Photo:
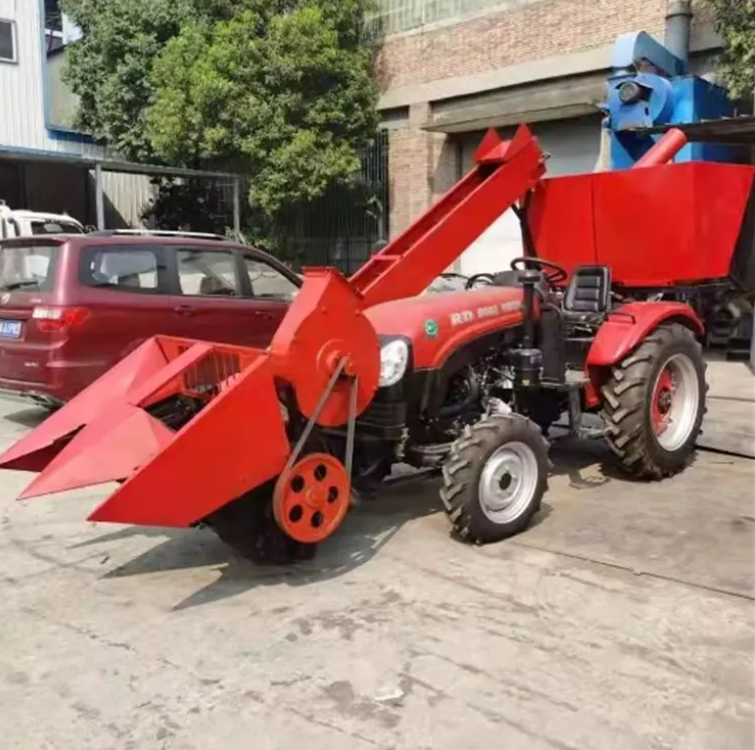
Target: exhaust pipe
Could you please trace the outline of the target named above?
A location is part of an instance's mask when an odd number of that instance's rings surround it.
[[[668,0],[665,35],[665,45],[670,52],[686,63],[689,63],[691,32],[691,25],[693,14],[691,7],[691,0]]]

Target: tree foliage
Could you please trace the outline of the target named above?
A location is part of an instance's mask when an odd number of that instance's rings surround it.
[[[362,19],[369,0],[118,0],[63,0],[65,12],[82,27],[83,39],[71,46],[67,68],[68,81],[81,100],[80,125],[130,159],[157,160],[174,166],[206,167],[244,173],[251,178],[250,208],[271,219],[285,215],[294,204],[314,200],[336,185],[348,185],[359,169],[359,150],[370,142],[377,129],[377,88],[371,73],[371,54],[363,39]]]
[[[146,120],[151,94],[150,74],[152,63],[170,39],[178,34],[182,26],[194,13],[191,0],[129,0],[123,3],[116,0],[62,0],[61,7],[82,29],[83,38],[68,47],[65,77],[80,100],[77,127],[104,141],[125,158],[135,160],[147,160],[154,156],[146,135]]]
[[[369,51],[359,43],[360,3],[355,0],[338,0],[300,3],[280,2],[261,0],[225,21],[208,24],[200,20],[187,24],[155,62],[152,77],[154,103],[147,116],[147,135],[155,151],[173,163],[192,165],[203,163],[235,163],[254,177],[249,202],[272,216],[293,202],[309,200],[323,194],[328,186],[351,177],[359,168],[357,148],[366,146],[376,131],[376,88],[371,76]]]
[[[721,73],[733,97],[751,97],[755,88],[755,0],[706,0],[715,12],[717,29],[723,38],[725,49],[721,62]]]

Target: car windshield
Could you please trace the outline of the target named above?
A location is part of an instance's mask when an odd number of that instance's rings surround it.
[[[56,221],[30,221],[32,235],[70,234],[83,234],[84,232],[80,225],[72,222]]]
[[[0,247],[0,291],[28,290],[33,291],[41,291],[49,289],[52,285],[53,265],[52,260],[56,246],[51,245],[37,246]]]

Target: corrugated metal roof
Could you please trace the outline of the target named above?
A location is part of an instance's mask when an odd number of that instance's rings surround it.
[[[225,172],[167,167],[159,165],[129,162],[85,156],[80,156],[76,154],[41,151],[28,151],[11,147],[0,146],[0,159],[6,159],[18,161],[34,161],[64,164],[92,169],[99,165],[103,171],[139,175],[187,178],[191,177],[233,180],[241,176],[236,174]]]

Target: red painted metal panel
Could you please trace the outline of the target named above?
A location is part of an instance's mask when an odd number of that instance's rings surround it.
[[[535,186],[545,171],[542,151],[527,127],[521,125],[512,141],[505,145],[493,131],[486,136],[484,153],[478,153],[479,165],[408,230],[371,259],[349,282],[363,296],[365,307],[420,294],[438,275],[444,271],[496,220]]]
[[[19,499],[25,499],[125,479],[141,466],[147,463],[171,442],[174,436],[173,432],[140,408],[124,403],[111,406],[96,418],[69,443],[34,481],[28,486]]]
[[[368,407],[378,386],[380,375],[380,346],[375,331],[362,311],[363,301],[348,281],[333,269],[305,271],[305,282],[273,339],[269,350],[276,370],[275,374],[293,386],[299,408],[306,417],[312,416],[339,362],[345,359],[345,374],[358,378],[356,410],[358,415]],[[336,383],[318,417],[318,424],[330,427],[341,426],[348,421],[351,391],[351,383],[346,377]]]
[[[752,167],[700,162],[554,178],[545,181],[536,189],[528,215],[538,256],[559,263],[571,271],[578,265],[598,263],[611,267],[614,282],[631,287],[652,287],[691,284],[728,277],[737,240],[743,221],[755,171]]]
[[[672,302],[637,302],[624,305],[617,309],[599,329],[588,355],[586,362],[587,368],[611,366],[619,362],[630,352],[654,329],[666,320],[678,320],[683,321],[700,335],[704,334],[704,327],[689,306],[682,303]]]
[[[578,265],[593,265],[598,261],[595,240],[593,182],[592,175],[577,175],[544,180],[534,190],[528,213],[528,218],[537,256],[560,264],[571,273]]]
[[[165,366],[167,361],[156,340],[150,339],[135,350],[72,400],[62,409],[54,413],[39,426],[0,456],[0,467],[8,469],[41,471],[62,449],[68,437],[84,425],[90,423],[101,413],[107,413],[112,404],[124,400],[131,389],[136,388]]]
[[[177,527],[186,527],[279,474],[284,468],[290,449],[274,384],[270,357],[262,354],[254,363],[173,438],[163,450],[130,479],[89,517],[93,521]]]
[[[727,278],[753,180],[753,169],[749,167],[708,163],[687,163],[587,176],[594,181],[594,210],[598,262],[611,267],[614,281],[630,287],[653,287],[678,285]]]
[[[369,308],[365,314],[378,334],[404,336],[413,343],[413,363],[416,370],[438,367],[460,346],[488,333],[520,325],[523,319],[522,306],[523,293],[521,288],[503,287],[486,287],[479,290],[418,296]],[[428,330],[427,323],[433,323]]]

